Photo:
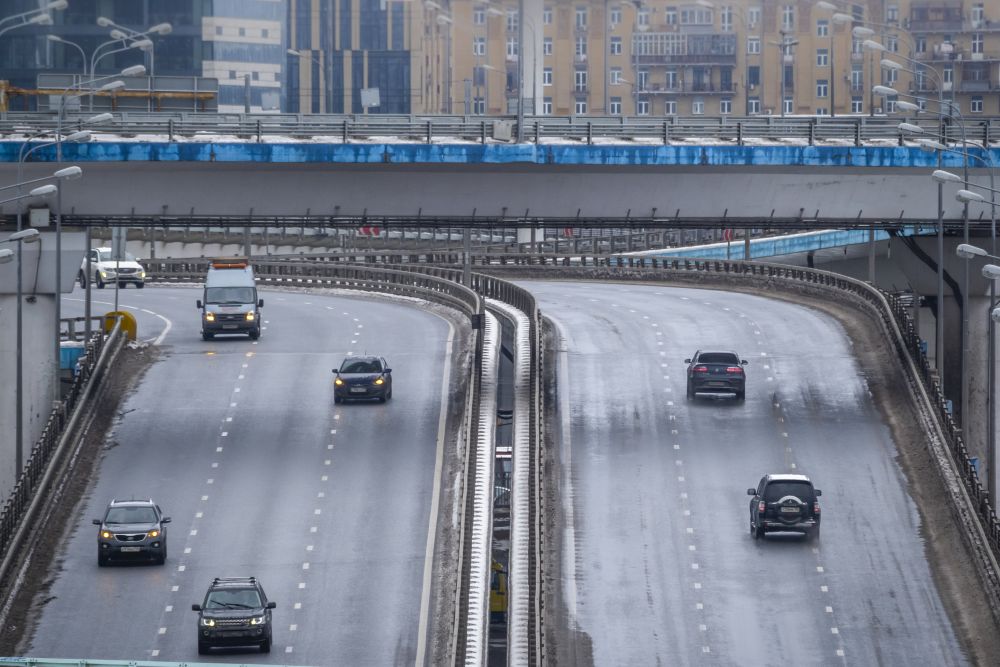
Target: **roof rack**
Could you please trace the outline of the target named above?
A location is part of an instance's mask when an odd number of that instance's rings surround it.
[[[249,577],[214,577],[212,584],[215,585],[221,583],[250,583],[255,584],[257,580],[254,575]]]

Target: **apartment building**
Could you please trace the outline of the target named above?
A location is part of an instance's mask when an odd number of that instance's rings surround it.
[[[533,97],[538,114],[650,115],[865,114],[892,111],[896,100],[873,95],[873,85],[893,86],[903,95],[952,99],[964,114],[1000,114],[1000,0],[859,0],[852,2],[805,0],[747,0],[680,2],[673,0],[550,0],[541,4],[540,20],[527,21],[528,32],[519,31],[518,0],[452,0],[452,50],[454,61],[451,97],[473,113],[514,113],[518,92],[519,32],[542,41],[540,53],[525,52],[525,90],[541,90]],[[882,59],[895,59],[901,69],[884,68]],[[866,39],[883,45],[884,53],[866,46]]]

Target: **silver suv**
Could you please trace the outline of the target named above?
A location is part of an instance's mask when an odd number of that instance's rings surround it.
[[[98,533],[98,566],[105,566],[115,560],[151,560],[158,564],[164,564],[167,556],[167,533],[165,525],[171,521],[170,517],[165,517],[158,506],[151,499],[141,500],[122,500],[112,499],[108,505],[103,519],[93,519],[93,524],[100,526]]]

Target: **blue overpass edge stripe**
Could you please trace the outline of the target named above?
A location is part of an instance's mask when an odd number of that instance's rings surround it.
[[[750,255],[751,259],[801,253],[850,245],[865,244],[869,242],[869,231],[863,230],[839,230],[814,232],[758,239],[751,239]],[[740,238],[728,243],[715,243],[691,247],[634,252],[628,255],[635,256],[678,259],[682,258],[691,259],[726,260],[728,247],[728,259],[743,260],[744,239]],[[932,228],[917,229],[911,225],[900,230],[900,234],[905,236],[935,234]],[[875,230],[875,241],[883,241],[889,238],[889,234],[882,230]]]
[[[134,142],[101,140],[85,144],[63,144],[64,160],[79,162],[176,161],[189,162],[317,163],[368,164],[390,163],[403,164],[518,164],[590,166],[725,166],[742,167],[765,166],[794,166],[867,168],[937,168],[937,155],[915,147],[791,146],[662,145],[473,144],[453,143],[425,144],[408,143],[350,144],[333,143],[173,142]],[[1,141],[0,162],[16,162],[23,142]],[[32,161],[55,161],[55,147],[35,151]],[[962,156],[945,153],[942,164],[949,168],[962,167]],[[971,149],[970,153],[984,157],[987,151],[995,162],[1000,163],[1000,149]]]

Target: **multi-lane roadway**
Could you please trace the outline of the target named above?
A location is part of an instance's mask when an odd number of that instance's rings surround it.
[[[164,355],[152,365],[123,406],[94,481],[54,562],[59,563],[26,654],[39,657],[247,662],[313,665],[411,664],[428,650],[422,629],[428,619],[436,505],[435,476],[445,435],[442,408],[450,373],[451,326],[444,319],[406,304],[352,297],[264,290],[264,330],[259,342],[240,337],[201,341],[196,302],[200,289],[150,286],[120,292],[120,304],[138,317],[139,337],[160,347]],[[226,651],[198,657],[193,603],[200,603],[213,576],[257,576],[277,606],[271,655]],[[97,568],[95,526],[91,525],[112,498],[152,497],[170,517],[167,564]],[[333,404],[331,371],[347,353],[383,354],[393,367],[394,393],[390,402]],[[112,309],[113,290],[94,291],[95,313]],[[65,298],[66,316],[82,311],[81,290]]]

